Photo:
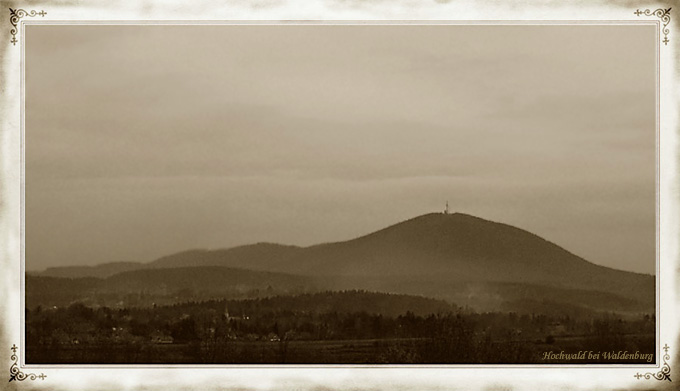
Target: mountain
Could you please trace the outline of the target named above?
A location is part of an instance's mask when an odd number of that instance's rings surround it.
[[[308,277],[281,273],[263,272],[215,266],[198,266],[194,267],[187,267],[160,269],[144,269],[120,273],[105,279],[101,287],[107,290],[147,291],[156,290],[162,290],[170,292],[177,292],[181,290],[188,290],[196,292],[215,293],[223,292],[227,289],[236,289],[244,292],[255,289],[265,290],[269,287],[277,287],[279,291],[297,290],[302,291],[314,285],[312,279]]]
[[[493,308],[512,302],[522,307],[531,299],[543,298],[550,301],[565,302],[571,300],[573,304],[601,310],[609,308],[654,311],[655,295],[655,280],[653,276],[617,270],[593,264],[553,243],[522,229],[460,213],[449,214],[433,213],[420,216],[352,240],[301,247],[264,243],[219,250],[191,250],[167,256],[149,263],[124,265],[135,272],[108,276],[143,284],[154,279],[173,278],[174,274],[152,273],[143,269],[185,268],[182,275],[191,280],[190,268],[212,266],[291,274],[313,278],[315,285],[329,289],[360,289],[421,295],[446,299],[458,303]],[[169,286],[183,281],[167,280]],[[108,270],[101,265],[90,270]]]
[[[599,290],[624,295],[644,296],[645,301],[654,301],[654,276],[617,270],[593,264],[534,234],[509,225],[493,222],[461,213],[449,214],[438,213],[420,216],[353,240],[309,247],[282,263],[280,268],[292,273],[322,276],[374,278],[379,280],[420,281],[427,283],[455,283],[465,281],[527,283],[575,289]]]
[[[160,304],[204,300],[215,298],[243,298],[298,294],[320,290],[313,278],[280,273],[263,272],[214,266],[197,266],[160,269],[146,269],[123,272],[103,279],[90,277],[82,278],[65,278],[27,275],[26,280],[26,303],[28,308],[34,308],[39,305],[45,307],[69,305],[78,302],[96,305],[119,306],[146,306],[156,303]]]
[[[247,245],[226,249],[212,250],[189,250],[160,258],[145,265],[146,268],[163,268],[197,266],[220,266],[238,268],[244,268],[263,271],[286,271],[280,267],[282,263],[299,254],[304,248],[270,243],[256,243],[258,244]]]
[[[114,275],[121,272],[143,268],[147,265],[137,262],[112,262],[93,266],[74,266],[52,267],[40,272],[30,272],[29,274],[37,276],[73,278],[83,278],[87,277],[104,278]]]
[[[52,267],[40,272],[31,272],[30,275],[48,277],[77,278],[91,277],[106,278],[124,272],[143,269],[152,269],[205,266],[218,266],[249,269],[262,271],[273,270],[282,270],[278,264],[292,257],[302,250],[301,247],[267,243],[256,243],[258,244],[246,245],[227,249],[209,250],[197,249],[189,250],[165,256],[148,263],[126,262],[107,263],[94,266],[76,266]]]

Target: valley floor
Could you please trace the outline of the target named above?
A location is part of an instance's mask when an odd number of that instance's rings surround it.
[[[103,346],[29,347],[27,354],[27,362],[33,364],[244,364],[354,364],[362,365],[389,364],[539,364],[628,364],[655,363],[654,335],[630,335],[623,338],[622,342],[631,349],[626,352],[633,354],[637,352],[644,357],[636,360],[607,360],[599,350],[588,349],[589,339],[585,337],[573,337],[557,338],[550,344],[534,341],[492,342],[484,352],[459,352],[447,342],[424,338],[315,341],[234,341],[212,346],[192,343],[131,345],[125,344]],[[557,360],[544,359],[546,352],[571,354],[585,352],[584,358]],[[589,352],[591,356],[599,353],[599,359],[589,358]]]
[[[31,364],[391,364],[617,364],[654,362],[656,325],[653,314],[621,315],[610,313],[587,312],[579,315],[503,312],[477,312],[440,301],[421,297],[360,291],[327,292],[253,299],[214,300],[180,303],[164,306],[122,308],[90,307],[78,302],[65,307],[26,309],[26,363]],[[619,352],[632,354],[633,358],[619,359]]]

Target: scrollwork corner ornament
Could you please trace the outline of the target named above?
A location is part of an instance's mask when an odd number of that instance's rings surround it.
[[[18,349],[17,345],[13,345],[11,349],[13,354],[9,357],[13,364],[10,367],[10,375],[9,382],[16,381],[23,381],[27,379],[34,380],[38,379],[44,380],[47,376],[42,373],[38,375],[34,373],[26,373],[22,372],[18,365],[18,357],[16,353]]]
[[[670,356],[668,353],[669,348],[666,343],[663,348],[665,352],[663,356],[663,364],[658,372],[654,373],[649,372],[642,374],[638,372],[634,377],[638,379],[651,379],[653,378],[661,381],[666,380],[671,382],[670,374],[671,370],[670,366],[667,361],[670,360]]]
[[[645,9],[643,12],[639,8],[633,13],[639,17],[642,15],[649,16],[655,16],[660,19],[663,24],[662,32],[665,38],[661,41],[666,45],[670,42],[668,38],[670,31],[668,27],[671,19],[670,14],[671,9],[670,7],[666,9],[660,8],[653,11],[649,9]]]
[[[43,9],[39,12],[34,10],[28,11],[21,9],[15,9],[9,8],[10,14],[10,23],[14,27],[9,31],[13,38],[9,41],[14,45],[19,42],[16,37],[18,33],[18,25],[21,19],[25,17],[32,17],[39,16],[43,17],[47,14]]]

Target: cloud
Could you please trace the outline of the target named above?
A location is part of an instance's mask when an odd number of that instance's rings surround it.
[[[227,246],[266,240],[300,244],[346,239],[428,211],[439,210],[447,198],[459,210],[521,226],[554,239],[576,253],[608,265],[650,271],[654,267],[644,254],[653,253],[654,161],[654,48],[645,37],[655,29],[613,26],[32,26],[27,29],[26,179],[27,262],[45,265],[100,262],[119,259],[148,259],[186,248]]]

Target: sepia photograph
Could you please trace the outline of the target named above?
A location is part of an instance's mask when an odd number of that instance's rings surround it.
[[[383,25],[290,25],[153,26],[33,25],[25,29],[25,363],[36,364],[656,364],[656,31],[654,26],[389,24]]]
[[[62,391],[167,390],[296,391],[589,390],[672,390],[680,351],[679,314],[680,229],[678,56],[680,41],[674,6],[665,3],[522,1],[441,0],[416,3],[406,0],[243,0],[235,1],[127,0],[80,2],[3,2],[0,35],[0,349],[3,390]]]

